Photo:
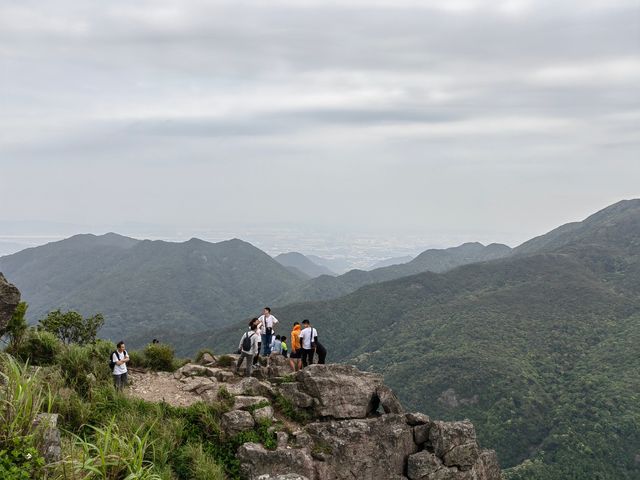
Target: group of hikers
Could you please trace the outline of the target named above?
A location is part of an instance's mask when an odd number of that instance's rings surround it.
[[[249,330],[242,335],[238,348],[239,357],[235,370],[238,374],[243,362],[246,362],[246,376],[251,376],[253,367],[258,364],[261,355],[268,358],[272,355],[281,355],[289,358],[290,367],[294,372],[314,363],[314,355],[318,355],[317,364],[325,364],[327,350],[318,340],[318,333],[307,318],[301,322],[294,322],[291,333],[290,352],[287,343],[287,337],[283,335],[274,335],[275,328],[279,321],[271,312],[270,307],[265,307],[260,317],[253,318],[249,323]],[[127,364],[130,360],[124,341],[120,341],[110,356],[110,367],[116,389],[121,390],[126,386],[128,373]],[[152,344],[159,343],[157,339],[153,339]]]
[[[314,363],[314,354],[318,355],[318,364],[325,364],[327,350],[318,340],[318,333],[307,318],[301,322],[294,322],[291,334],[291,353],[286,344],[287,336],[274,335],[275,328],[279,321],[271,312],[270,307],[265,307],[260,317],[253,318],[249,323],[249,330],[242,335],[238,347],[239,358],[235,370],[238,374],[242,365],[246,361],[245,371],[247,376],[251,376],[253,367],[258,364],[260,355],[267,357],[274,355],[282,355],[289,358],[290,367],[294,372]]]

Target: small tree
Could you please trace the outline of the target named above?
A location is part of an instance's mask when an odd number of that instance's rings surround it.
[[[104,319],[102,314],[97,314],[91,317],[85,319],[78,313],[74,311],[69,311],[63,314],[59,309],[48,314],[46,318],[40,320],[40,328],[54,334],[65,344],[76,343],[83,344],[95,342],[97,333],[104,323]]]
[[[6,335],[9,337],[8,346],[8,351],[12,352],[16,350],[22,341],[28,329],[28,327],[25,316],[28,306],[27,302],[20,302],[16,308],[5,329],[1,332],[2,336]]]

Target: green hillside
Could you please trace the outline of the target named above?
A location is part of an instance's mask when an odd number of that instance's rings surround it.
[[[507,245],[493,244],[486,246],[476,242],[445,249],[430,249],[423,252],[410,262],[375,269],[370,271],[352,270],[340,276],[320,276],[300,285],[276,299],[275,303],[281,305],[302,302],[333,299],[349,294],[366,285],[387,281],[418,273],[429,271],[434,272],[443,272],[465,264],[502,258],[510,254],[511,250]]]
[[[141,344],[163,334],[167,340],[174,332],[195,332],[220,326],[259,309],[274,298],[302,281],[259,249],[237,239],[213,244],[195,239],[182,243],[155,241],[139,241],[112,234],[101,236],[81,235],[0,258],[0,270],[18,286],[29,305],[30,320],[35,321],[56,308],[77,310],[86,315],[102,312],[107,321],[100,335],[113,339],[126,337],[131,344]]]
[[[637,352],[640,338],[640,305],[638,267],[640,228],[640,200],[619,203],[569,227],[563,227],[518,248],[515,255],[500,260],[463,266],[442,274],[424,273],[362,288],[339,299],[290,305],[273,311],[285,323],[311,318],[329,352],[330,361],[350,361],[362,368],[380,371],[405,403],[432,415],[449,419],[470,418],[476,425],[481,442],[495,448],[511,479],[640,479],[640,356]],[[232,334],[230,330],[217,336],[219,343]]]

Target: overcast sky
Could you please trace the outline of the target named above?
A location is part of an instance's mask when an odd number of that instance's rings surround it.
[[[52,221],[94,226],[144,223],[194,229],[230,225],[241,233],[265,225],[302,225],[326,231],[369,231],[432,235],[455,240],[463,236],[514,244],[568,221],[577,220],[620,199],[640,196],[640,1],[590,0],[563,1],[489,0],[285,0],[255,1],[81,0],[0,1],[0,221]]]

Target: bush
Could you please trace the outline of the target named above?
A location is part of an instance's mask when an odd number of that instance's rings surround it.
[[[175,457],[175,470],[180,480],[225,480],[224,471],[209,454],[205,452],[201,443],[189,443],[180,449]]]
[[[30,329],[27,334],[25,339],[21,342],[15,352],[15,356],[26,362],[35,365],[50,365],[54,363],[56,355],[60,351],[61,345],[58,339],[52,333],[44,331],[39,331],[34,329]]]
[[[97,332],[104,324],[104,319],[102,314],[97,314],[92,317],[84,318],[78,313],[74,311],[69,311],[63,314],[59,309],[48,314],[46,318],[40,320],[40,324],[41,328],[56,335],[64,344],[77,343],[83,344],[95,342],[96,338]]]
[[[111,378],[111,374],[108,364],[109,358],[110,344],[104,342],[100,345],[93,345],[81,346],[76,344],[72,344],[61,348],[56,358],[56,362],[61,366],[61,371],[66,385],[75,390],[81,395],[86,397],[90,395],[92,387],[98,383],[103,384],[110,382]]]
[[[223,355],[219,357],[218,357],[216,362],[218,366],[223,367],[229,367],[233,365],[234,365],[235,361],[234,361],[233,357],[232,357],[228,355]]]
[[[136,351],[130,351],[128,352],[130,360],[127,365],[129,367],[146,368],[146,361],[143,353]]]
[[[145,366],[153,370],[166,371],[174,371],[176,368],[174,354],[174,350],[171,346],[166,344],[157,343],[147,345],[144,350]]]

